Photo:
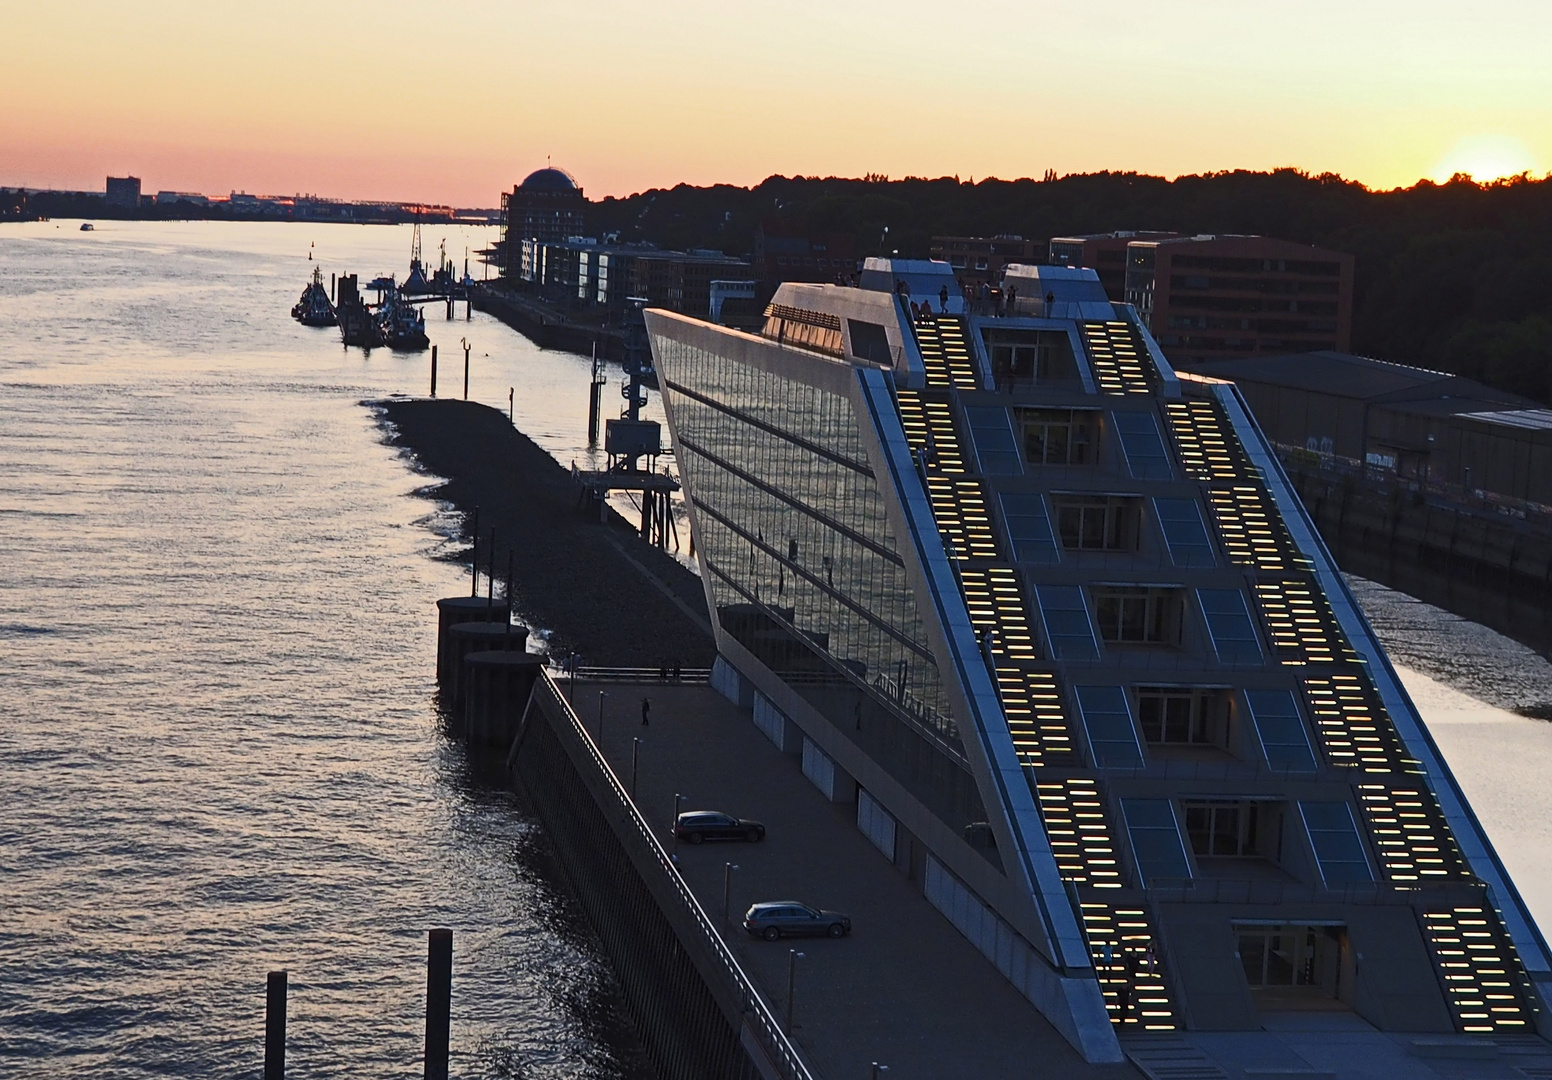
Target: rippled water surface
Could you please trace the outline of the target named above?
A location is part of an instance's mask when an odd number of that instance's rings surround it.
[[[260,1065],[264,972],[291,970],[291,1064],[295,1076],[416,1077],[423,1027],[425,929],[455,928],[454,1071],[457,1076],[617,1077],[634,1071],[609,983],[590,944],[546,879],[533,825],[503,794],[474,778],[459,748],[439,734],[432,693],[433,600],[466,587],[446,514],[415,492],[431,482],[386,445],[364,398],[426,390],[429,357],[342,349],[333,331],[300,328],[286,316],[310,271],[309,244],[327,272],[405,273],[410,243],[408,228],[208,223],[102,223],[90,234],[67,222],[0,226],[0,806],[0,1076],[255,1076]],[[1552,725],[1505,711],[1552,703],[1552,665],[1500,637],[1361,581],[1359,597],[1405,669],[1401,673],[1534,912],[1552,920]],[[565,462],[584,463],[587,359],[542,351],[478,314],[472,322],[428,321],[442,356],[442,390],[461,389],[461,337],[472,344],[471,396],[503,408],[515,386],[517,425]],[[428,251],[445,236],[454,260],[494,238],[489,230],[427,229]]]
[[[261,1061],[265,972],[291,971],[290,1062],[295,1076],[419,1076],[427,927],[455,928],[454,1074],[605,1078],[630,1074],[632,1058],[609,1033],[617,1012],[603,968],[541,872],[533,825],[497,790],[474,779],[459,747],[439,734],[433,702],[434,599],[465,588],[445,513],[414,492],[431,482],[386,445],[364,398],[422,390],[428,357],[342,350],[334,331],[301,328],[286,315],[310,272],[310,242],[327,271],[405,272],[411,236],[399,227],[105,223],[83,235],[72,222],[0,226],[0,799],[0,1075],[110,1077],[256,1075]],[[517,417],[560,453],[580,441],[586,398],[557,391],[586,379],[587,360],[538,350],[489,319],[429,323],[446,362],[466,335],[474,346],[473,396],[506,406],[508,386],[529,377]],[[450,253],[489,242],[490,230],[427,230],[428,249],[446,234]]]

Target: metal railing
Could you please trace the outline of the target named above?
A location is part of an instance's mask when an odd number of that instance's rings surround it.
[[[1274,443],[1273,448],[1286,467],[1296,470],[1317,469],[1324,473],[1361,480],[1386,493],[1396,490],[1440,498],[1460,508],[1489,513],[1544,525],[1552,521],[1552,506],[1450,482],[1406,477],[1384,466],[1284,443]]]
[[[575,738],[601,774],[620,811],[622,823],[634,830],[669,882],[680,903],[703,938],[702,942],[738,995],[743,1020],[784,1080],[816,1080],[812,1073],[729,948],[678,871],[677,867],[629,796],[613,770],[547,671],[534,688],[535,699],[542,698],[558,723],[562,717]]]
[[[707,668],[571,666],[564,663],[550,665],[548,669],[552,678],[572,678],[583,681],[599,681],[701,685],[709,682],[711,669]]]

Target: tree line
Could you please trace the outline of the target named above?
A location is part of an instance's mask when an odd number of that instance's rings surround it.
[[[1347,251],[1356,257],[1353,351],[1377,358],[1462,374],[1504,389],[1552,403],[1552,178],[1517,177],[1482,185],[1460,175],[1441,185],[1424,180],[1411,187],[1379,192],[1338,176],[1281,169],[1269,172],[1236,171],[1176,178],[1112,172],[1029,179],[962,182],[958,179],[772,177],[751,189],[726,185],[657,189],[592,203],[590,230],[673,248],[714,248],[733,255],[749,255],[761,221],[775,219],[814,231],[853,234],[862,253],[926,258],[933,235],[1018,235],[1030,239],[1127,229],[1259,234]]]

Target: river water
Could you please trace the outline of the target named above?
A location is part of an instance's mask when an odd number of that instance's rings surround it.
[[[454,927],[453,1069],[455,1076],[626,1077],[638,1068],[610,981],[593,944],[548,878],[533,824],[506,795],[475,778],[459,746],[439,733],[433,695],[434,599],[467,587],[449,514],[422,494],[431,479],[388,446],[366,399],[426,391],[429,356],[343,350],[334,331],[301,328],[286,316],[317,258],[325,272],[400,273],[408,267],[409,228],[265,223],[98,223],[50,222],[0,227],[0,720],[0,1075],[30,1077],[256,1076],[260,1060],[265,972],[291,971],[290,1061],[297,1076],[419,1076],[427,927]],[[1552,665],[1502,638],[1364,582],[1355,583],[1441,746],[1538,918],[1552,921],[1552,726],[1509,711],[1552,704]],[[504,408],[516,387],[516,424],[565,464],[597,465],[584,442],[588,359],[539,349],[484,315],[445,323],[437,313],[427,326],[442,355],[441,391],[462,391],[462,338],[471,342],[471,397]],[[436,227],[424,239],[456,259],[494,239],[491,229]]]

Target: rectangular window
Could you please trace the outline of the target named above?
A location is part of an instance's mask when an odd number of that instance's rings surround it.
[[[1048,643],[1054,658],[1060,660],[1094,660],[1098,658],[1098,650],[1080,586],[1037,586],[1036,592]]]
[[[1101,768],[1141,768],[1143,764],[1142,752],[1137,740],[1125,692],[1120,686],[1080,686],[1075,689],[1095,766]]]
[[[1192,876],[1172,804],[1168,799],[1121,799],[1123,816],[1143,886],[1148,887],[1167,879],[1188,879]]]
[[[1000,497],[1004,518],[1019,561],[1048,563],[1057,561],[1058,555],[1044,501],[1040,494],[1004,492]]]
[[[1186,687],[1138,686],[1136,692],[1139,724],[1145,741],[1152,744],[1206,745],[1224,746],[1227,741],[1227,694],[1221,690]]]
[[[1207,627],[1220,662],[1227,664],[1259,664],[1262,659],[1261,648],[1243,596],[1237,589],[1198,589],[1197,593]]]
[[[1182,602],[1180,589],[1164,587],[1130,586],[1095,586],[1092,591],[1094,600],[1095,616],[1101,636],[1107,643],[1128,644],[1178,644],[1180,640]]]
[[[1257,857],[1263,853],[1257,847],[1263,809],[1259,803],[1227,800],[1185,802],[1186,828],[1194,854],[1198,857]]]
[[[1299,806],[1324,882],[1328,885],[1373,881],[1373,877],[1349,805],[1343,802],[1301,802]]]
[[[1245,694],[1250,713],[1268,763],[1272,768],[1293,772],[1314,772],[1317,766],[1294,694],[1287,690],[1247,690]]]
[[[1154,502],[1162,533],[1174,564],[1178,567],[1210,567],[1216,565],[1216,557],[1198,506],[1194,499],[1180,498],[1156,498]]]
[[[982,472],[989,475],[1021,473],[1018,445],[1010,425],[1008,411],[1000,407],[966,407],[965,412]]]
[[[1015,411],[1027,462],[1039,465],[1089,465],[1095,460],[1096,412],[1085,410],[1020,408]]]
[[[1151,412],[1116,411],[1113,415],[1114,425],[1132,476],[1138,479],[1171,479],[1173,470],[1155,418]]]
[[[1135,496],[1053,495],[1057,510],[1059,532],[1064,548],[1071,550],[1117,551],[1134,551],[1138,548],[1141,514],[1141,499]]]

